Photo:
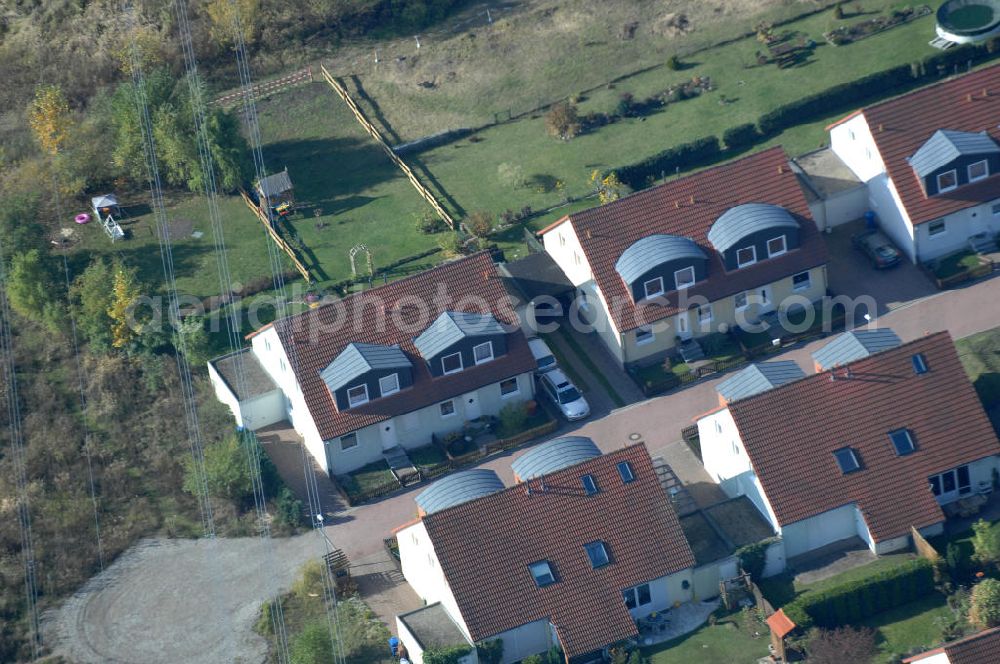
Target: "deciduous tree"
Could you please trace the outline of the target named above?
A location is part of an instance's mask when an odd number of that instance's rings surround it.
[[[63,290],[53,268],[39,250],[34,249],[12,257],[6,284],[8,299],[12,309],[25,318],[46,326],[50,331],[57,332],[61,327],[63,306],[60,300],[60,294]]]
[[[127,268],[120,264],[114,268],[112,280],[112,292],[110,304],[107,313],[111,321],[111,343],[114,348],[123,349],[128,347],[131,342],[135,340],[137,332],[134,316],[134,307],[138,300],[141,293],[137,282],[135,270]]]
[[[204,7],[211,22],[210,32],[212,37],[222,47],[232,46],[237,40],[237,36],[241,34],[244,42],[249,45],[254,42],[259,32],[260,16],[260,0],[212,0]]]
[[[845,626],[830,630],[815,629],[808,641],[806,648],[809,664],[841,664],[845,662],[851,662],[855,664],[864,664],[871,661],[875,653],[875,634],[873,630],[866,628],[856,628]]]
[[[28,113],[28,118],[30,126],[40,147],[48,154],[54,156],[58,153],[68,137],[72,124],[72,119],[68,102],[61,88],[55,85],[43,85],[38,87]]]
[[[553,105],[545,117],[547,131],[552,135],[567,140],[573,138],[580,132],[581,128],[576,106],[565,102],[561,102]]]
[[[1000,581],[990,578],[986,578],[977,584],[972,590],[969,614],[969,621],[975,626],[981,629],[986,629],[1000,625]]]

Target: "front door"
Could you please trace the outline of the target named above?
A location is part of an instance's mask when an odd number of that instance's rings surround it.
[[[383,451],[398,446],[398,438],[395,423],[393,419],[389,419],[379,424],[382,447]]]
[[[464,412],[465,419],[468,421],[478,419],[481,415],[481,410],[477,392],[471,392],[463,396]]]
[[[690,339],[692,335],[691,333],[689,321],[689,312],[683,312],[677,316],[677,335],[683,340]]]

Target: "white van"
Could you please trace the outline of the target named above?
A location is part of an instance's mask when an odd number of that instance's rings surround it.
[[[533,338],[528,341],[529,347],[537,364],[537,369],[536,373],[541,374],[549,371],[557,367],[557,362],[555,357],[545,342],[539,338]]]

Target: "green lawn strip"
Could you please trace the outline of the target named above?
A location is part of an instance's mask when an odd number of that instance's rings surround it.
[[[617,392],[601,371],[597,367],[575,338],[567,331],[559,328],[558,332],[565,341],[567,345],[577,358],[597,380],[604,388],[616,406],[621,407],[625,405],[625,401]]]
[[[587,391],[589,388],[588,384],[576,370],[574,366],[569,360],[568,356],[561,345],[556,341],[555,337],[557,333],[538,334],[545,342],[556,358],[559,368],[567,375],[580,391]],[[561,334],[559,338],[565,338]]]
[[[956,341],[956,345],[960,359],[981,400],[986,408],[991,408],[1000,403],[1000,326]]]
[[[810,583],[795,582],[793,573],[788,572],[765,579],[759,584],[762,592],[775,608],[785,605],[802,593],[820,590],[872,576],[885,570],[894,568],[914,558],[911,553],[901,553],[882,556],[864,565],[847,570],[829,578]]]
[[[672,664],[680,662],[714,662],[730,664],[754,664],[760,658],[768,655],[768,641],[767,637],[752,638],[740,629],[737,620],[739,613],[719,621],[714,625],[706,624],[691,633],[660,645],[643,649],[643,655],[649,658],[650,664]]]
[[[591,170],[608,169],[637,161],[670,146],[711,134],[721,136],[725,129],[755,119],[775,107],[875,71],[918,60],[934,53],[925,36],[933,33],[933,17],[925,17],[870,38],[838,48],[822,42],[822,33],[836,22],[826,12],[780,28],[803,34],[819,42],[808,65],[781,70],[774,65],[746,67],[763,47],[753,38],[698,54],[696,65],[681,73],[660,69],[636,76],[617,84],[614,89],[595,92],[580,106],[580,112],[611,112],[624,91],[640,99],[693,76],[710,76],[717,90],[673,104],[645,118],[626,119],[565,142],[547,135],[542,117],[530,118],[481,131],[478,142],[463,141],[423,153],[420,158],[458,201],[477,201],[475,205],[496,211],[528,205],[539,209],[556,203],[564,194],[578,196],[588,191]],[[505,163],[518,165],[528,179],[564,182],[564,192],[542,187],[515,189],[496,185],[497,167]],[[827,140],[823,127],[813,125],[814,133],[799,145],[813,147]]]
[[[432,444],[406,451],[412,463],[419,467],[433,467],[446,462],[447,458],[440,448],[436,445]]]
[[[863,621],[861,625],[877,630],[878,655],[873,661],[877,664],[897,662],[899,656],[910,653],[915,649],[924,649],[935,645],[942,641],[942,626],[952,615],[944,596],[938,593],[934,593],[917,601],[877,615]]]
[[[370,492],[392,486],[396,481],[386,461],[379,460],[341,477],[340,481],[344,489],[350,494],[362,496]]]
[[[970,250],[965,250],[941,258],[934,262],[934,275],[941,279],[945,279],[964,271],[978,266],[980,263],[978,255],[974,252]]]

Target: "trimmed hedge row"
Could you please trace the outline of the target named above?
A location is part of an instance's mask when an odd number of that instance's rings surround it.
[[[637,190],[647,187],[651,182],[662,178],[679,170],[682,171],[716,159],[721,155],[721,144],[715,135],[697,139],[691,142],[679,145],[649,157],[639,162],[616,169],[619,179],[633,189]]]
[[[933,564],[925,559],[919,558],[906,562],[898,567],[880,572],[871,576],[817,591],[807,592],[783,607],[788,617],[800,627],[806,629],[812,626],[831,628],[846,624],[854,624],[868,617],[907,604],[935,590]]]

